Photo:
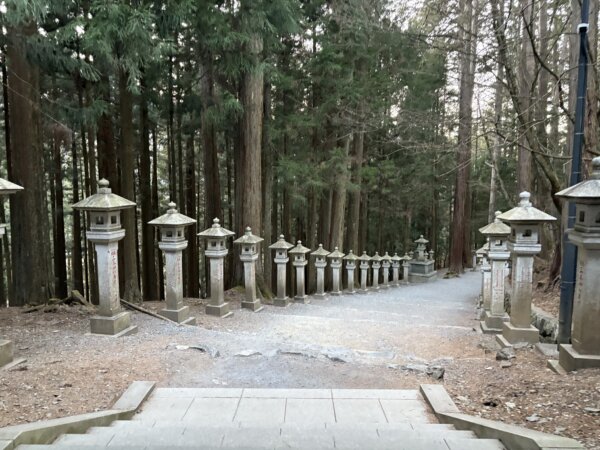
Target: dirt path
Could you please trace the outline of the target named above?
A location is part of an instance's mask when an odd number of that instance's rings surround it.
[[[58,313],[23,314],[14,309],[0,311],[1,331],[14,341],[17,355],[28,359],[26,363],[11,370],[0,372],[0,426],[91,411],[108,407],[130,382],[137,379],[157,380],[161,386],[213,387],[362,388],[417,388],[420,383],[443,382],[464,411],[581,439],[591,448],[599,445],[600,417],[584,408],[600,408],[600,371],[587,371],[561,378],[545,369],[545,360],[530,349],[519,350],[511,367],[503,369],[495,358],[493,339],[477,332],[475,301],[480,287],[480,274],[470,272],[457,279],[441,280],[430,284],[405,286],[363,295],[332,297],[306,305],[294,304],[285,309],[268,306],[258,314],[240,310],[235,292],[228,293],[235,313],[232,318],[220,319],[203,315],[202,301],[190,300],[190,305],[199,322],[199,327],[178,327],[136,312],[132,321],[140,327],[137,335],[116,339],[88,335],[88,312],[66,307]],[[445,378],[436,382],[426,371],[433,366],[445,368]],[[160,309],[161,303],[147,303],[146,307]],[[526,421],[535,414],[536,422]]]

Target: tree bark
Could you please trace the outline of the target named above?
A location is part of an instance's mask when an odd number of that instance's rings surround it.
[[[140,123],[141,129],[140,136],[141,140],[140,144],[140,162],[139,166],[140,186],[141,219],[142,229],[142,262],[141,266],[142,274],[142,291],[144,300],[159,300],[157,280],[158,281],[156,265],[156,245],[154,237],[155,228],[147,223],[153,219],[152,187],[149,124],[147,96],[149,91],[146,84],[146,80],[142,77],[141,84],[142,91],[140,101]]]
[[[263,229],[262,236],[265,242],[263,254],[264,276],[264,284],[270,289],[272,289],[272,278],[273,262],[268,247],[273,241],[272,217],[273,189],[273,149],[270,142],[271,94],[271,85],[267,81],[264,86],[263,112],[262,155],[262,183],[263,187],[262,210],[263,215],[262,218]]]
[[[521,48],[518,69],[518,77],[519,95],[522,107],[521,113],[526,126],[531,126],[533,117],[532,110],[532,93],[534,62],[533,50],[528,28],[533,34],[533,13],[534,9],[530,0],[520,0],[521,8],[522,28],[521,35]],[[529,143],[525,134],[519,132],[518,145],[517,188],[519,192],[527,191],[531,193],[532,185],[532,158]]]
[[[11,217],[13,272],[14,296],[10,299],[13,306],[21,306],[25,304],[42,304],[48,297],[50,282],[45,258],[40,256],[47,254],[42,237],[48,232],[48,224],[44,199],[42,148],[40,141],[39,116],[39,78],[38,69],[27,61],[25,41],[38,31],[35,24],[31,23],[8,31],[10,38],[7,45],[7,67],[9,74],[9,108],[11,124],[19,124],[10,128],[12,178],[14,182],[24,187],[24,191],[17,193],[11,201]]]
[[[199,259],[197,238],[197,225],[190,225],[187,230],[188,248],[185,253],[187,271],[186,276],[186,281],[184,294],[188,297],[195,298],[199,298]],[[194,136],[192,132],[187,138],[185,160],[185,177],[184,190],[185,204],[184,213],[188,216],[195,219],[197,218],[196,201],[196,181]]]
[[[364,149],[364,132],[361,130],[354,133],[354,137],[352,141],[352,174],[351,179],[353,186],[353,190],[349,193],[348,234],[348,246],[347,250],[352,250],[356,253],[359,249],[359,235],[360,211],[361,189],[361,174]]]
[[[119,101],[121,132],[120,158],[121,164],[121,195],[130,200],[135,202],[135,191],[134,178],[135,160],[133,120],[133,94],[127,89],[128,74],[121,69],[119,76]],[[130,208],[122,211],[122,220],[126,235],[123,241],[124,288],[123,299],[133,303],[139,303],[142,299],[139,285],[138,270],[138,261],[136,241],[136,208]]]
[[[459,274],[464,271],[464,257],[466,242],[466,234],[470,232],[466,223],[471,214],[468,208],[470,169],[471,171],[471,147],[472,101],[473,95],[474,71],[472,45],[473,0],[462,0],[461,5],[462,14],[459,32],[461,47],[466,50],[461,55],[461,71],[459,101],[459,117],[457,151],[457,169],[456,173],[452,222],[451,245],[449,267],[449,271]]]

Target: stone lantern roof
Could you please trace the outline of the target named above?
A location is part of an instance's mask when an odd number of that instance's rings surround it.
[[[250,244],[252,245],[257,244],[263,241],[264,241],[264,239],[253,234],[252,235],[252,231],[250,227],[246,227],[244,235],[243,235],[239,238],[233,241],[235,245],[236,244]]]
[[[423,235],[420,235],[420,238],[414,241],[414,243],[419,244],[426,244],[430,242],[426,239],[425,239]]]
[[[589,179],[567,188],[555,194],[558,197],[569,199],[573,199],[581,203],[596,203],[600,202],[600,157],[597,157],[592,160],[592,173]]]
[[[405,253],[402,257],[399,258],[400,260],[405,261],[410,261],[412,258],[407,254],[409,253]]]
[[[510,227],[502,222],[498,217],[503,213],[500,211],[496,211],[494,221],[478,230],[485,236],[500,236],[504,235],[508,236],[511,232]]]
[[[13,194],[24,189],[23,187],[9,181],[2,178],[0,178],[0,195],[9,194]]]
[[[205,230],[199,233],[198,232],[198,236],[209,238],[221,238],[230,236],[235,235],[235,233],[222,227],[218,218],[213,219],[213,223],[212,227]]]
[[[319,244],[318,249],[312,252],[310,256],[324,257],[330,254],[331,253],[324,249],[322,244]]]
[[[330,253],[326,256],[329,258],[342,258],[346,255],[345,254],[339,251],[338,247],[335,247],[333,252]]]
[[[181,227],[191,225],[197,222],[196,220],[182,214],[177,211],[175,202],[170,202],[168,205],[169,208],[165,214],[147,223],[156,226]]]
[[[394,253],[394,256],[393,256],[389,259],[394,262],[401,261],[402,259],[403,258],[399,257],[397,253]]]
[[[393,260],[392,259],[392,258],[387,251],[382,258],[382,260],[389,261]]]
[[[135,207],[136,203],[115,194],[113,194],[109,185],[109,181],[105,179],[101,179],[98,183],[98,192],[72,205],[74,209],[90,211],[109,211],[120,210]]]
[[[489,242],[488,240],[482,247],[477,250],[476,251],[476,255],[480,256],[484,256],[490,249]]]
[[[301,240],[298,240],[296,246],[292,248],[289,252],[289,254],[305,254],[311,251],[310,250],[310,249],[303,246]]]
[[[378,253],[377,251],[373,257],[371,257],[371,259],[372,261],[379,262],[383,260],[383,259]]]
[[[352,250],[349,250],[349,252],[343,259],[347,261],[355,261],[359,259],[361,259],[355,255]]]
[[[520,195],[520,201],[518,206],[498,216],[501,221],[509,223],[533,223],[555,221],[556,218],[534,207],[530,201],[531,194],[528,192],[522,192]]]
[[[362,261],[367,261],[367,262],[371,260],[371,257],[367,255],[366,251],[363,251],[363,253],[358,259]]]
[[[280,250],[288,250],[294,247],[294,245],[285,241],[284,234],[280,235],[278,240],[273,244],[269,246],[269,249]]]

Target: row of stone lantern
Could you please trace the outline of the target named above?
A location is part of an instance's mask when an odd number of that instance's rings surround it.
[[[74,209],[88,211],[90,227],[86,237],[95,244],[98,262],[99,301],[100,305],[98,314],[91,318],[91,333],[118,336],[137,331],[130,321],[130,313],[121,309],[119,298],[118,259],[118,242],[126,235],[121,226],[120,210],[135,207],[134,203],[111,192],[108,181],[102,179],[99,183],[99,188],[97,193],[73,205]],[[408,281],[410,266],[414,259],[406,254],[402,257],[376,254],[371,258],[365,253],[359,258],[350,251],[347,256],[336,248],[330,253],[321,246],[312,253],[299,240],[296,246],[286,242],[283,236],[269,248],[276,251],[274,261],[277,267],[277,295],[273,304],[283,307],[290,302],[286,294],[286,267],[289,260],[288,251],[296,271],[296,290],[294,298],[295,302],[306,302],[308,298],[305,287],[305,267],[308,263],[307,254],[314,256],[317,273],[317,290],[315,296],[320,297],[325,296],[325,269],[329,261],[332,271],[332,295],[340,295],[342,291],[341,271],[345,260],[349,283],[348,292],[354,293],[354,274],[356,262],[360,260],[361,280],[361,292],[366,292],[369,267],[373,272],[371,289],[379,289],[379,269],[383,271],[383,287],[389,287],[390,267],[392,271],[392,283],[396,285],[400,283],[399,270],[402,263],[404,281]],[[195,220],[178,212],[174,203],[170,203],[167,212],[148,223],[159,228],[161,238],[158,246],[165,254],[166,307],[159,314],[179,323],[194,324],[196,318],[190,317],[189,308],[183,305],[182,278],[182,253],[187,247],[184,230],[188,226],[194,224]],[[206,241],[205,256],[209,259],[210,298],[206,307],[206,314],[225,317],[232,313],[224,299],[224,260],[228,253],[226,240],[235,234],[222,226],[215,217],[212,227],[197,234]],[[256,290],[256,262],[259,256],[259,244],[264,240],[253,234],[251,229],[247,228],[243,236],[233,242],[241,247],[240,258],[244,266],[245,293],[242,307],[256,312],[262,309]],[[426,241],[422,236],[417,241],[417,261],[420,266],[433,266],[433,252],[426,253]]]
[[[541,224],[557,220],[552,216],[532,206],[529,192],[521,192],[519,205],[505,213],[497,212],[494,221],[479,230],[487,239],[487,243],[482,249],[482,288],[483,312],[481,326],[483,332],[497,334],[496,338],[501,347],[508,347],[520,342],[531,343],[539,343],[539,331],[531,323],[533,272],[534,256],[541,251],[540,236]],[[505,267],[508,259],[512,259],[511,270],[511,307],[510,316],[505,313],[504,305],[505,289]]]
[[[482,293],[484,308],[482,327],[483,331],[501,333],[496,337],[501,346],[509,346],[518,342],[539,343],[539,332],[531,323],[531,304],[533,285],[533,270],[534,256],[541,251],[540,238],[540,225],[557,219],[531,206],[530,193],[522,192],[518,206],[505,213],[497,213],[495,221],[480,230],[488,239],[487,245],[483,248],[482,263],[483,280]],[[559,361],[548,361],[551,369],[568,371],[600,367],[600,334],[596,331],[600,320],[600,224],[600,157],[592,160],[592,173],[589,179],[559,192],[555,196],[576,203],[576,219],[573,229],[568,230],[569,239],[578,247],[578,273],[575,288],[572,323],[572,343],[559,345]],[[504,267],[508,258],[512,257],[511,278],[511,309],[509,318],[504,311]]]
[[[13,342],[4,338],[0,334],[0,368],[13,362]],[[0,196],[11,195],[23,190],[23,187],[4,179],[0,178]],[[6,224],[0,224],[0,239],[6,234]],[[4,276],[1,273],[0,276]]]

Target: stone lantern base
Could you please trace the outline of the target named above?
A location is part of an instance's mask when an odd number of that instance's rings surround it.
[[[503,323],[502,334],[496,336],[496,341],[502,348],[511,347],[517,343],[523,343],[534,344],[539,342],[539,330],[533,326],[530,326],[526,328],[522,328],[516,327],[509,322]]]
[[[137,332],[137,326],[131,326],[131,313],[127,311],[123,311],[111,316],[94,316],[90,318],[90,326],[92,334],[106,335],[116,337],[126,336]]]
[[[559,350],[559,364],[567,372],[590,368],[600,368],[600,355],[582,354],[575,350],[571,344],[561,344]]]
[[[230,311],[228,303],[224,303],[220,305],[212,305],[210,304],[206,305],[205,311],[207,315],[217,316],[222,318],[231,316],[233,313]]]
[[[300,296],[296,295],[294,298],[294,302],[299,303],[306,304],[310,303],[310,300],[307,295]]]
[[[410,263],[409,281],[415,283],[419,283],[433,281],[437,280],[437,273],[434,269],[434,261],[425,261],[411,260]]]
[[[481,318],[480,327],[484,334],[498,334],[502,333],[503,329],[503,324],[510,321],[510,316],[506,313],[502,315],[494,315],[489,311],[484,311]]]
[[[12,362],[13,360],[13,345],[12,341],[7,340],[3,339],[0,339],[0,368]]]
[[[273,305],[279,307],[287,307],[291,302],[291,301],[289,297],[284,297],[286,298],[274,298],[273,301]]]
[[[243,301],[241,303],[241,307],[245,309],[248,309],[254,312],[258,312],[264,309],[263,305],[261,303],[258,299],[253,302]]]
[[[170,320],[181,324],[190,325],[196,325],[196,317],[190,317],[189,306],[184,306],[181,308],[176,310],[166,309],[161,310],[157,313],[165,317]]]

